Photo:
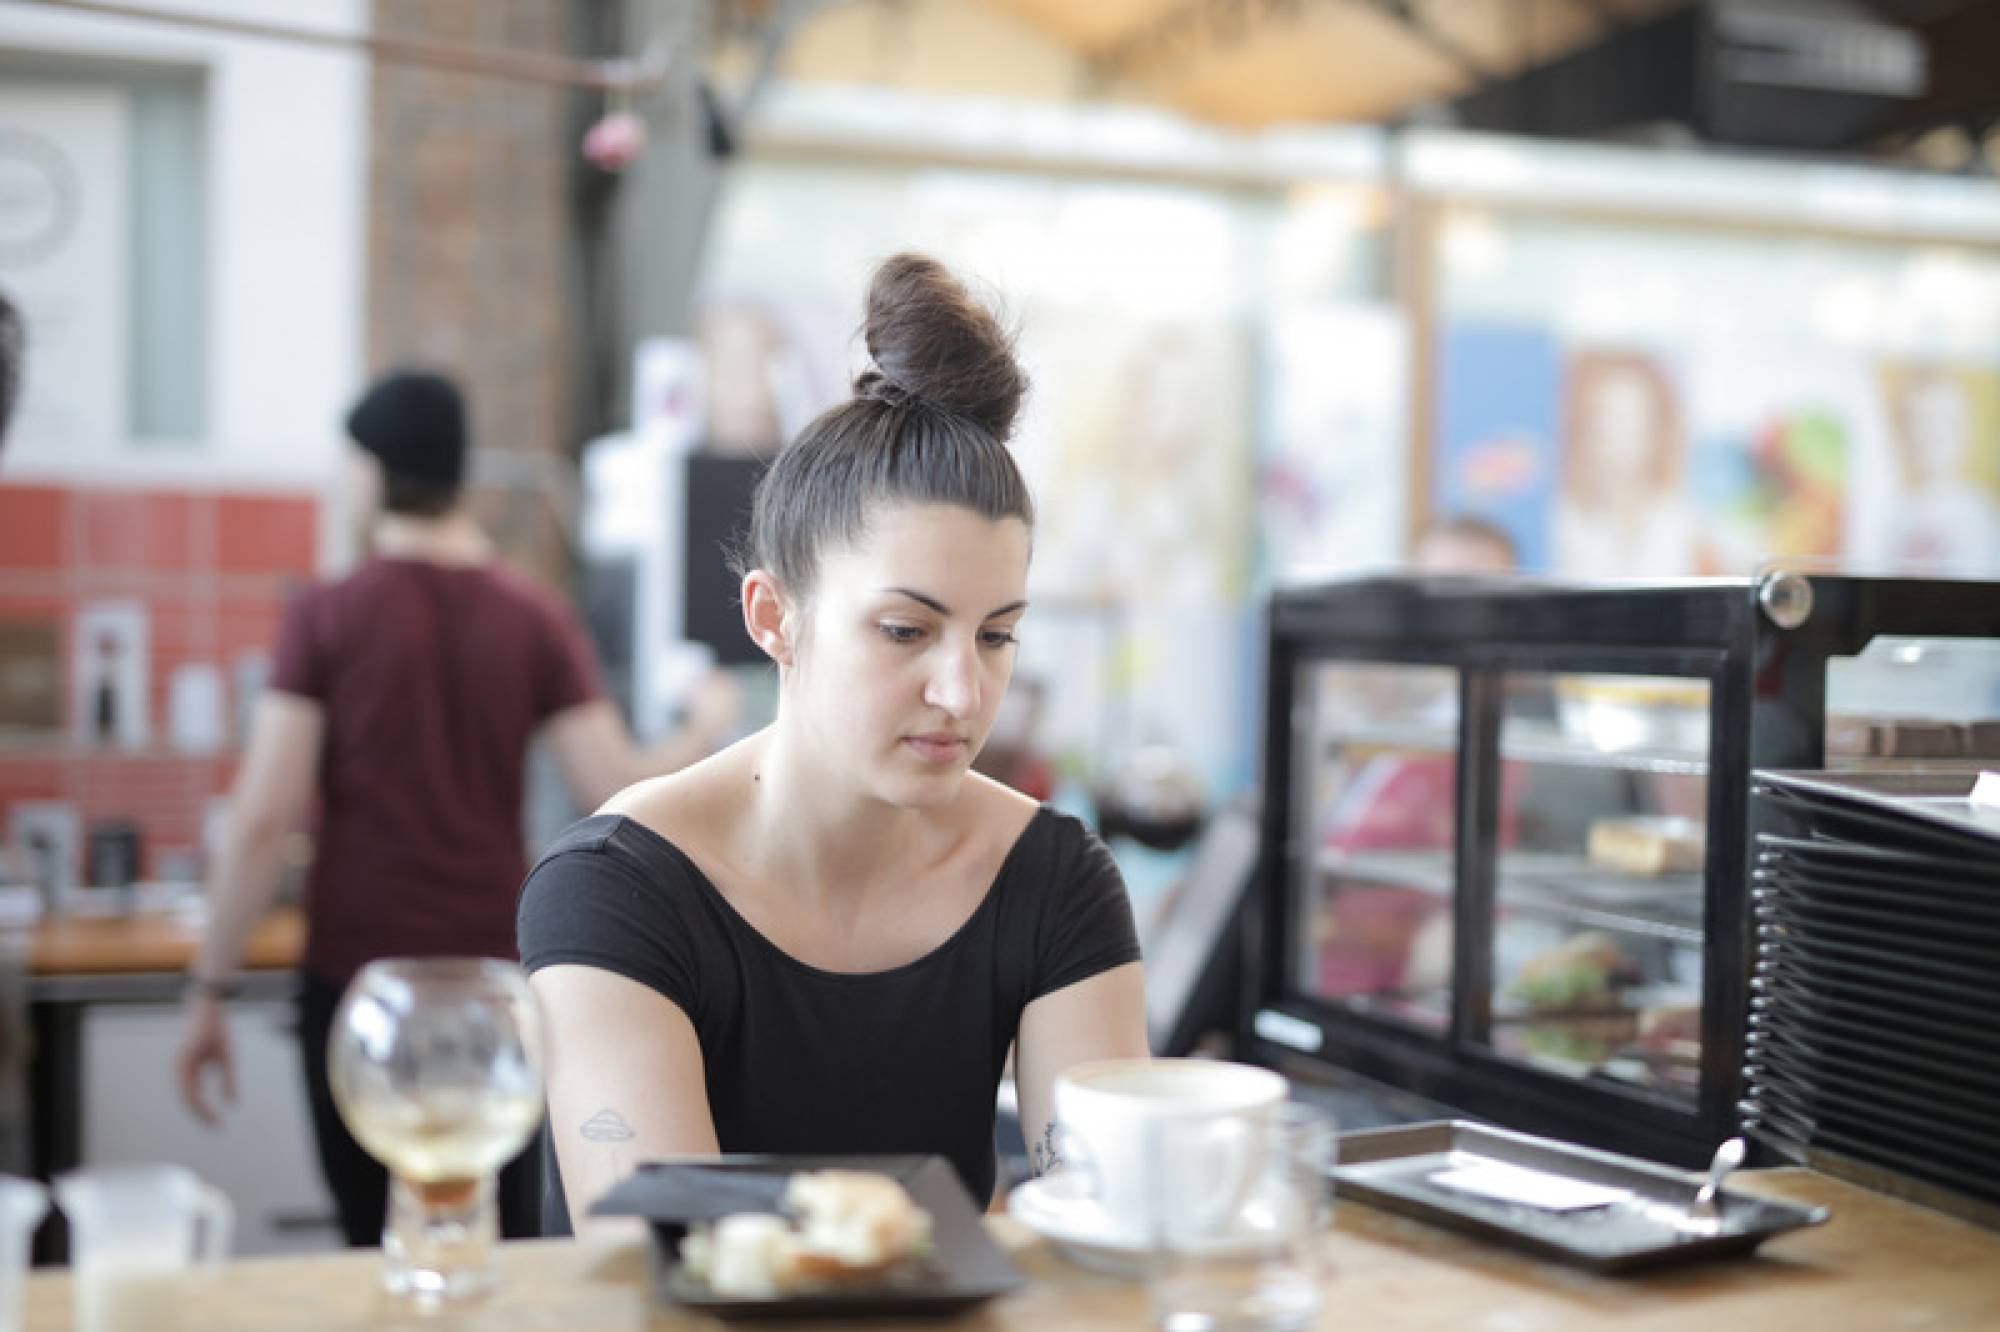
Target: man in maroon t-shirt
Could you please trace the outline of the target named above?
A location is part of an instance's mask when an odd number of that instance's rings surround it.
[[[329,1096],[325,1052],[335,1004],[353,974],[376,957],[439,955],[514,958],[514,903],[527,866],[521,820],[526,755],[533,737],[544,735],[577,803],[588,809],[634,781],[682,766],[721,745],[734,721],[734,698],[725,683],[702,695],[685,731],[650,753],[635,748],[617,711],[599,690],[592,650],[566,604],[502,566],[462,502],[467,436],[462,400],[449,380],[407,371],[378,381],[347,418],[372,521],[372,557],[346,578],[306,590],[289,605],[276,647],[271,688],[260,701],[231,799],[231,822],[213,874],[211,923],[195,967],[179,1066],[184,1095],[200,1118],[217,1122],[205,1086],[210,1068],[233,1100],[233,1069],[222,1005],[251,930],[274,899],[283,844],[318,805],[318,834],[308,887],[307,934],[299,1000],[302,1055],[320,1158],[350,1244],[377,1244],[386,1214],[387,1174],[349,1136]],[[501,1177],[503,1228],[511,1235],[535,1233],[533,1150]]]

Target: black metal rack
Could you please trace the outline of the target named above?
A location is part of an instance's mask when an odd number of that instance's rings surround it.
[[[2000,586],[1979,583],[1874,579],[1784,572],[1762,578],[1616,586],[1563,585],[1516,579],[1367,579],[1279,592],[1268,606],[1261,855],[1247,944],[1239,1050],[1267,1062],[1343,1069],[1507,1125],[1687,1165],[1700,1164],[1737,1122],[1752,941],[1747,897],[1749,773],[1756,767],[1817,768],[1824,760],[1828,661],[1857,654],[1877,635],[2000,638]],[[1513,729],[1505,758],[1581,763],[1706,772],[1706,849],[1699,896],[1700,914],[1624,909],[1620,926],[1702,949],[1699,1088],[1688,1101],[1612,1080],[1560,1075],[1492,1048],[1496,866],[1500,856],[1502,723],[1506,678],[1519,673],[1670,677],[1706,684],[1708,715],[1706,761],[1639,749],[1602,757]],[[1450,891],[1452,962],[1448,1021],[1436,1032],[1313,993],[1287,966],[1299,946],[1304,859],[1320,854],[1315,834],[1297,823],[1297,693],[1302,667],[1329,663],[1453,668],[1459,687],[1455,732],[1399,740],[1456,752],[1451,850],[1383,869]],[[1510,910],[1535,901],[1529,894],[1509,897]]]

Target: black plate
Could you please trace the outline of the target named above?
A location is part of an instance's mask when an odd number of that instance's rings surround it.
[[[1827,1113],[1863,1116],[1896,1126],[1906,1133],[1926,1138],[1942,1136],[1967,1149],[2000,1153],[2000,1131],[1989,1106],[1974,1109],[1934,1093],[1930,1095],[1894,1087],[1877,1077],[1860,1077],[1822,1065],[1810,1067],[1778,1051],[1767,1049],[1746,1057],[1745,1081],[1781,1086],[1795,1093],[1801,1105]]]
[[[1876,1005],[1891,1014],[1950,1025],[1963,1032],[1992,1032],[1999,1017],[1987,994],[1963,989],[1929,976],[1900,975],[1881,968],[1835,959],[1789,944],[1767,951],[1762,943],[1756,962],[1757,974],[1785,975],[1801,983],[1810,991],[1822,990],[1850,1001]]]
[[[1912,955],[1907,952],[1800,934],[1769,933],[1771,927],[1760,925],[1756,957],[1777,956],[1813,967],[1828,963],[1871,978],[1890,981],[1914,991],[1933,992],[1982,1006],[2000,1002],[2000,970],[1974,968]]]
[[[1814,1148],[1831,1151],[1860,1162],[1885,1167],[1924,1182],[1985,1201],[2000,1203],[2000,1187],[1996,1187],[1983,1163],[1973,1165],[1912,1153],[1902,1139],[1886,1142],[1859,1139],[1797,1120],[1792,1115],[1751,1097],[1737,1105],[1747,1132],[1797,1160],[1805,1160]]]
[[[1908,893],[1898,898],[1851,893],[1822,879],[1804,879],[1781,873],[1756,878],[1750,891],[1755,906],[1771,903],[1822,919],[1862,924],[1884,936],[1961,943],[1976,939],[1989,945],[2000,943],[2000,912],[1989,913],[1955,905],[1946,905]]]
[[[727,1319],[893,1319],[935,1317],[957,1313],[1019,1288],[1023,1281],[1009,1258],[992,1242],[979,1209],[948,1162],[937,1156],[726,1156],[646,1164],[592,1208],[594,1214],[642,1216],[652,1221],[662,1263],[658,1285],[663,1296],[679,1306]],[[703,1186],[719,1172],[742,1181],[741,1197],[768,1196],[770,1207],[730,1205],[737,1210],[777,1210],[775,1204],[791,1174],[829,1168],[874,1171],[896,1178],[932,1217],[935,1273],[921,1284],[869,1290],[819,1291],[769,1299],[720,1298],[682,1273],[678,1260],[679,1239],[688,1221],[714,1219],[715,1209],[701,1205],[704,1194],[724,1191]]]
[[[1763,831],[1758,834],[1758,865],[1792,863],[1805,867],[1862,872],[1917,881],[1934,890],[1942,890],[1953,898],[1989,904],[2000,898],[2000,873],[1992,861],[1972,862],[1850,842],[1798,837]]]
[[[1753,1013],[1746,1027],[1746,1039],[1752,1044],[1783,1046],[1798,1056],[1858,1072],[1878,1073],[1903,1085],[1925,1084],[1959,1089],[1983,1098],[1988,1113],[2000,1100],[2000,1064],[1990,1069],[1976,1060],[1939,1058],[1905,1045],[1859,1039],[1836,1030],[1830,1031],[1765,1013]]]
[[[1754,795],[1801,810],[1808,822],[1831,833],[1873,845],[1888,845],[1984,865],[1988,874],[1993,874],[1994,854],[2000,851],[2000,828],[1924,802],[1940,798],[1963,800],[1971,791],[1977,773],[1895,773],[1875,774],[1779,773],[1763,771],[1753,777]]]
[[[1957,930],[1937,930],[1938,937],[1899,928],[1901,922],[1885,925],[1870,923],[1823,909],[1797,905],[1777,895],[1754,901],[1754,909],[1760,926],[1784,927],[1795,938],[1866,947],[1901,956],[1919,967],[1934,959],[1964,967],[1973,975],[1991,975],[1992,962],[2000,956],[2000,934],[1991,935],[1968,926]]]
[[[1976,1059],[1989,1063],[1995,1035],[2000,1033],[2000,1016],[1979,1010],[1963,1010],[1944,1003],[1918,1002],[1899,994],[1879,994],[1866,986],[1810,973],[1803,974],[1766,958],[1752,978],[1751,1013],[1773,1021],[1803,1021],[1818,1030],[1840,1031],[1874,1042],[1909,1043],[1934,1055],[1957,1060]]]
[[[1869,1141],[1921,1144],[1921,1150],[1942,1159],[1966,1163],[1991,1160],[1997,1147],[1992,1127],[1967,1127],[1948,1121],[1941,1115],[1907,1113],[1878,1102],[1863,1103],[1821,1089],[1802,1086],[1791,1078],[1765,1070],[1753,1076],[1746,1073],[1746,1087],[1769,1104],[1785,1106],[1805,1118]]]
[[[2000,893],[1966,892],[1963,882],[1934,882],[1915,874],[1867,865],[1802,863],[1787,853],[1762,856],[1752,875],[1753,885],[1770,883],[1869,906],[1930,912],[1948,917],[2000,924]]]

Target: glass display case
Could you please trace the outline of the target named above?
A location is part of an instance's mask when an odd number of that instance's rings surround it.
[[[1269,609],[1263,853],[1244,1040],[1258,1058],[1344,1068],[1501,1123],[1697,1165],[1732,1131],[1740,1085],[1749,942],[1746,903],[1748,777],[1752,767],[1895,762],[1918,746],[1931,762],[1975,762],[2000,744],[2000,586],[1782,574],[1762,579],[1593,587],[1506,580],[1373,579],[1278,593]]]

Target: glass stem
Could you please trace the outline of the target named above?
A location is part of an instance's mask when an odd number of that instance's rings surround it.
[[[494,1176],[420,1183],[393,1176],[383,1244],[386,1262],[385,1282],[391,1292],[428,1305],[480,1295],[493,1285],[493,1248],[498,1236],[498,1213]]]

